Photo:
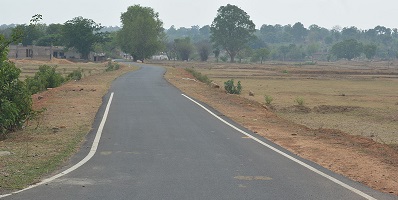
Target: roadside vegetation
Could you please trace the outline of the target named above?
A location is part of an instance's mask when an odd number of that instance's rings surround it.
[[[211,83],[211,80],[205,75],[204,75],[201,73],[191,68],[186,68],[185,70],[191,74],[199,81],[204,83],[209,84]]]

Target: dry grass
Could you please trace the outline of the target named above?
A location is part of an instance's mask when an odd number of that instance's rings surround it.
[[[311,128],[318,128],[337,129],[350,134],[370,137],[379,142],[389,144],[398,144],[398,95],[397,91],[398,85],[398,63],[390,63],[382,62],[378,63],[364,62],[340,62],[336,63],[320,63],[316,65],[302,65],[291,63],[267,64],[263,65],[253,64],[232,64],[184,63],[178,63],[178,66],[193,67],[220,85],[229,79],[240,80],[243,87],[242,96],[265,104],[264,94],[273,97],[272,107],[279,116]],[[306,108],[311,112],[303,112],[299,109],[294,108],[296,97],[304,98]],[[254,91],[255,97],[249,96],[249,91]]]
[[[0,142],[0,151],[9,151],[13,155],[1,157],[0,168],[0,194],[12,190],[20,189],[41,179],[41,177],[54,171],[74,153],[78,150],[86,135],[90,130],[96,113],[102,102],[102,97],[107,91],[112,81],[117,77],[124,73],[137,69],[138,68],[123,66],[120,70],[89,76],[77,82],[73,81],[67,83],[60,87],[49,90],[33,96],[34,106],[35,109],[46,108],[46,111],[35,121],[31,121],[24,130],[10,134],[8,139]],[[74,66],[79,67],[79,64],[73,64]],[[37,96],[41,97],[40,101]]]
[[[12,60],[16,65],[16,66],[22,70],[20,77],[23,81],[26,77],[31,77],[35,75],[39,68],[39,66],[43,65],[56,66],[56,70],[57,72],[63,74],[61,75],[67,76],[67,75],[75,70],[82,70],[83,77],[86,77],[91,75],[100,74],[104,72],[106,68],[106,63],[94,63],[90,62],[86,63],[74,63],[66,60],[60,59],[55,59],[51,61],[43,61],[21,60]]]

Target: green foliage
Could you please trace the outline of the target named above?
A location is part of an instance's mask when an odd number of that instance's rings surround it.
[[[216,61],[217,63],[219,61],[220,51],[220,49],[219,48],[215,48],[213,51],[214,55],[215,55]]]
[[[74,80],[78,81],[76,80],[81,80],[82,76],[82,70],[78,69],[79,70],[75,70],[69,74],[68,73],[67,79],[70,80]]]
[[[142,7],[139,5],[133,5],[135,6],[130,6],[126,12],[122,13],[121,20],[123,27],[119,32],[117,37],[122,50],[127,53],[133,56],[134,60],[144,60],[150,57],[163,48],[162,43],[162,38],[164,37],[163,28],[163,23],[159,18],[159,14],[149,7]]]
[[[202,62],[207,61],[211,52],[211,45],[209,41],[208,40],[205,40],[198,42],[196,45],[197,50],[199,54],[200,58]]]
[[[269,95],[264,95],[264,98],[267,105],[270,105],[272,103],[273,99],[273,97]]]
[[[263,48],[255,50],[254,55],[252,58],[252,61],[260,61],[261,65],[265,59],[266,60],[269,56],[271,52],[266,48]]]
[[[81,54],[83,59],[88,59],[90,52],[94,50],[94,45],[97,43],[102,43],[108,41],[107,34],[109,33],[99,32],[103,27],[99,24],[95,23],[92,19],[86,19],[82,17],[77,17],[64,23],[62,30],[63,39],[64,43],[67,48],[74,48]]]
[[[304,100],[305,99],[301,97],[297,97],[295,100],[295,104],[296,102],[299,106],[303,106],[305,102]]]
[[[203,73],[198,72],[195,70],[191,68],[186,68],[185,70],[190,73],[198,80],[201,82],[208,84],[212,83],[211,82],[211,81],[207,76],[202,74]]]
[[[180,59],[184,61],[188,61],[189,60],[192,53],[194,49],[193,50],[193,45],[191,44],[189,36],[185,38],[181,39],[175,39],[174,43],[176,52],[178,56],[178,59]]]
[[[34,77],[30,77],[25,80],[27,87],[31,94],[34,94],[47,89],[48,88],[53,88],[57,87],[61,85],[65,82],[65,78],[60,74],[56,72],[56,66],[51,67],[47,65],[43,65],[39,67],[39,71],[37,72],[36,73]]]
[[[234,79],[231,79],[225,82],[224,83],[224,87],[227,92],[227,93],[232,94],[240,94],[242,89],[241,83],[239,80],[236,87],[234,84]]]
[[[218,46],[224,49],[229,55],[231,59],[230,61],[235,62],[235,57],[240,51],[246,47],[250,40],[254,39],[255,25],[250,18],[250,16],[244,11],[238,7],[234,5],[227,4],[226,6],[222,6],[218,9],[218,13],[211,25],[211,40],[214,44],[214,46]]]
[[[369,60],[373,58],[376,54],[377,46],[373,44],[367,44],[369,45],[364,45],[363,47],[363,51],[367,59],[369,59]]]
[[[360,56],[363,50],[363,44],[354,39],[349,39],[338,43],[334,44],[331,51],[338,59],[344,58],[349,60],[353,60],[352,59]]]
[[[220,60],[223,62],[227,62],[228,61],[228,57],[225,55],[224,55],[220,57]]]
[[[18,79],[21,71],[17,68],[16,68],[14,63],[7,61],[1,60],[0,63],[0,122],[0,138],[5,136],[6,133],[10,132],[22,127],[22,126],[25,121],[29,116],[32,110],[31,108],[32,102],[30,94],[27,89],[24,83]]]
[[[120,69],[120,65],[118,63],[114,63],[110,61],[109,61],[106,66],[107,67],[105,71],[109,72],[110,71],[114,71]]]

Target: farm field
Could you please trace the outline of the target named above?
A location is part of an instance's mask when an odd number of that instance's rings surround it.
[[[230,79],[241,82],[243,88],[241,96],[265,104],[265,95],[271,96],[273,100],[268,107],[279,116],[298,124],[304,125],[313,129],[337,129],[349,134],[369,137],[378,142],[385,144],[398,144],[398,63],[378,62],[353,62],[319,63],[315,64],[285,63],[245,64],[213,63],[178,63],[178,66],[192,68],[207,76],[222,87],[224,82]],[[295,100],[302,99],[304,103],[300,107]],[[163,64],[172,66],[176,63],[171,62]],[[251,90],[255,96],[248,95]]]
[[[105,71],[106,67],[106,63],[94,63],[90,62],[86,63],[75,63],[67,60],[61,59],[53,59],[52,61],[48,61],[26,60],[10,60],[15,63],[18,68],[21,69],[20,79],[24,80],[27,77],[33,77],[38,70],[41,65],[57,66],[56,71],[64,76],[66,76],[73,71],[78,69],[82,70],[83,77],[89,76],[91,75],[100,74]]]

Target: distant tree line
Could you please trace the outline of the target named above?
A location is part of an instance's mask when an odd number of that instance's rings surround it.
[[[270,25],[264,24],[260,28],[255,30],[254,36],[245,47],[246,49],[240,50],[237,56],[239,60],[248,60],[261,62],[267,59],[285,61],[293,61],[318,60],[331,61],[341,59],[345,59],[349,60],[356,59],[370,59],[389,60],[398,58],[398,29],[393,29],[382,26],[377,26],[373,29],[361,30],[354,26],[341,28],[337,26],[331,29],[327,29],[314,24],[306,28],[302,23],[298,22],[293,25]],[[177,29],[173,26],[166,30],[167,40],[166,51],[171,58],[181,59],[176,52],[178,44],[177,40],[189,38],[192,46],[210,41],[211,35],[210,26],[207,25],[202,27],[194,26],[187,28],[182,27]],[[190,58],[195,59],[199,59],[200,51],[197,47],[195,51],[191,51]],[[212,45],[210,53],[217,49],[217,45]]]
[[[196,60],[207,61],[211,56],[217,61],[228,60],[242,62],[262,62],[266,60],[293,61],[312,61],[317,60],[332,61],[341,59],[384,60],[390,60],[398,58],[398,29],[385,27],[379,25],[372,29],[362,30],[354,26],[341,28],[337,25],[331,29],[327,29],[314,24],[307,27],[299,22],[292,25],[274,25],[264,24],[256,29],[248,14],[236,6],[228,4],[219,8],[217,15],[212,23],[202,27],[196,26],[176,28],[174,25],[165,30],[158,13],[151,8],[138,5],[132,6],[121,16],[122,27],[104,27],[90,19],[79,17],[69,20],[63,24],[38,24],[34,26],[13,24],[0,26],[0,33],[6,38],[11,38],[14,29],[20,30],[25,34],[20,44],[24,45],[53,46],[63,46],[76,49],[86,58],[89,51],[103,52],[109,57],[115,58],[119,56],[117,52],[121,50],[131,55],[136,59],[143,60],[149,58],[154,54],[165,53],[169,59],[182,60]],[[229,17],[234,19],[232,24],[227,21]],[[231,30],[227,35],[226,30]],[[230,41],[227,45],[226,41]]]

